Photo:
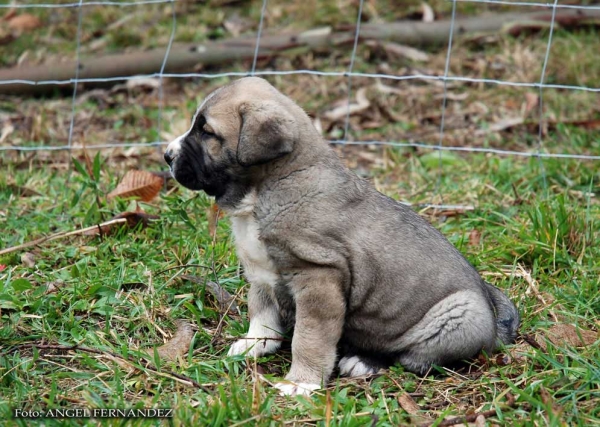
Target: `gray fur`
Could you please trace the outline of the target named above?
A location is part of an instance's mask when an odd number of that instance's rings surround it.
[[[514,340],[519,321],[517,309],[500,290],[484,282],[474,268],[442,234],[412,210],[378,192],[368,183],[347,169],[317,131],[304,111],[261,78],[244,78],[224,87],[202,106],[197,117],[204,116],[221,139],[220,149],[207,137],[194,137],[193,127],[168,148],[167,155],[175,178],[191,189],[209,188],[217,197],[217,203],[232,216],[237,249],[252,287],[249,303],[251,332],[294,325],[291,370],[285,379],[299,383],[319,384],[327,382],[338,359],[343,373],[356,374],[371,372],[397,361],[412,371],[424,374],[433,364],[445,364],[474,356],[482,350],[490,352]],[[274,309],[281,314],[276,325],[253,325],[253,318],[261,318],[260,311]],[[230,355],[242,352],[246,347],[233,345]],[[240,149],[250,154],[244,161],[240,163]],[[260,116],[250,119],[253,110]]]

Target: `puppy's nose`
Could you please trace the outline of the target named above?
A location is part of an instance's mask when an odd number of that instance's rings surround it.
[[[172,153],[169,149],[167,149],[164,154],[164,158],[167,164],[170,165],[173,161],[174,157]]]

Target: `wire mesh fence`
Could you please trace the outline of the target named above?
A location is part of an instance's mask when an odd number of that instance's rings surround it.
[[[545,114],[545,91],[553,91],[554,102],[560,103],[562,96],[568,102],[565,94],[580,92],[597,98],[600,88],[594,84],[577,84],[567,81],[548,81],[547,67],[552,50],[553,36],[556,30],[556,15],[562,11],[591,12],[600,10],[600,5],[561,4],[556,0],[550,3],[494,0],[447,0],[450,5],[446,54],[442,72],[420,71],[415,68],[400,70],[365,65],[360,51],[369,44],[370,39],[361,29],[364,19],[366,3],[362,0],[356,3],[357,14],[351,30],[351,49],[347,49],[346,67],[342,61],[324,69],[304,67],[292,64],[291,69],[279,69],[262,60],[271,56],[272,51],[262,45],[265,17],[271,8],[280,7],[276,2],[261,1],[259,18],[253,38],[253,54],[251,60],[232,71],[226,67],[202,69],[194,72],[168,72],[172,50],[177,38],[178,21],[182,18],[176,11],[178,0],[104,1],[78,1],[80,2],[50,3],[16,3],[0,5],[0,10],[18,9],[70,9],[76,11],[76,20],[66,25],[76,26],[72,77],[55,79],[0,78],[0,90],[11,85],[46,86],[62,88],[69,84],[72,88],[67,135],[47,141],[31,138],[24,144],[6,139],[0,146],[2,152],[29,152],[136,147],[161,147],[169,142],[164,138],[166,125],[173,117],[165,118],[165,80],[193,81],[216,80],[254,75],[277,79],[285,85],[286,79],[299,76],[312,76],[316,79],[345,80],[345,111],[336,132],[323,133],[332,144],[408,147],[439,152],[439,176],[443,174],[442,152],[485,153],[492,155],[532,157],[542,160],[548,158],[566,158],[596,161],[600,160],[600,154],[589,150],[564,150],[559,146],[549,150],[544,143],[549,118]],[[517,11],[535,9],[549,13],[546,26],[534,36],[547,39],[538,78],[528,81],[513,75],[510,79],[488,75],[460,75],[453,71],[451,64],[456,37],[465,32],[456,9],[463,5],[508,7]],[[97,77],[82,77],[82,41],[89,10],[101,8],[136,9],[149,7],[166,7],[163,13],[170,21],[166,30],[167,38],[155,41],[164,52],[160,66],[155,72]],[[450,85],[459,86],[469,93],[484,85],[538,91],[535,106],[528,106],[531,115],[535,114],[536,120],[528,120],[528,126],[536,125],[537,130],[529,133],[536,137],[525,149],[486,144],[454,143],[448,139],[448,114]],[[423,82],[439,85],[442,91],[439,101],[438,134],[423,140],[418,135],[410,138],[394,138],[394,132],[377,134],[377,139],[352,124],[352,103],[364,81],[393,84]],[[88,107],[79,101],[83,92],[79,89],[82,84],[106,84],[149,79],[158,80],[153,116],[154,138],[144,137],[143,141],[125,137],[117,141],[83,141],[80,133],[74,132],[78,119],[77,112]],[[554,126],[559,126],[560,118],[556,118]],[[294,80],[289,80],[289,85],[295,85]],[[490,124],[491,132],[495,125]],[[95,54],[87,51],[88,56]]]

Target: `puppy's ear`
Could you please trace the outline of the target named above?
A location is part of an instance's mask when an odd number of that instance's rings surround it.
[[[284,106],[269,101],[265,101],[258,104],[243,104],[240,108],[241,124],[237,152],[238,162],[243,166],[257,165],[271,161],[290,153],[293,149],[295,137],[295,121],[292,115],[286,111]]]

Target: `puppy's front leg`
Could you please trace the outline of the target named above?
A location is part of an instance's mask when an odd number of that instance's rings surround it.
[[[333,370],[336,359],[336,353],[337,345],[341,337],[345,314],[345,301],[342,290],[340,276],[335,270],[325,269],[316,269],[303,272],[294,277],[291,284],[296,306],[296,317],[292,345],[292,363],[290,371],[284,381],[275,385],[285,395],[308,394],[326,384]]]
[[[248,305],[250,320],[249,330],[245,338],[240,339],[233,344],[228,353],[229,356],[246,353],[247,357],[257,357],[268,354],[273,353],[280,348],[283,330],[282,329],[279,311],[270,294],[269,290],[265,285],[251,284],[248,297]]]

